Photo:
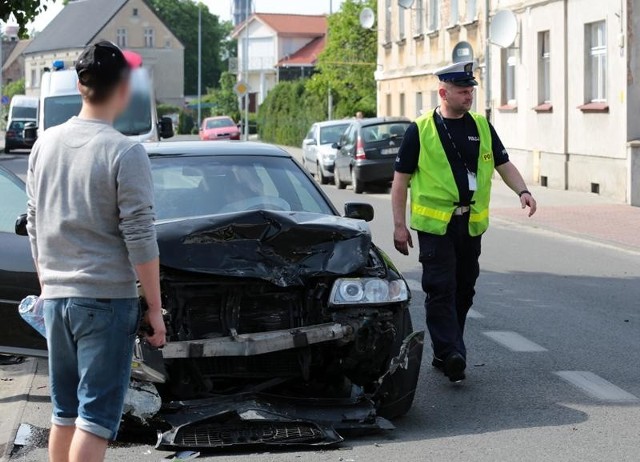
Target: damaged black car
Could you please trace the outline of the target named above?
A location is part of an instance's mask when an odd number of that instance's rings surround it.
[[[414,332],[409,312],[410,292],[405,281],[388,257],[372,243],[368,224],[374,213],[370,204],[347,204],[342,218],[321,189],[287,152],[267,144],[174,142],[146,146],[151,160],[156,199],[157,229],[161,258],[161,284],[168,345],[156,351],[140,339],[136,346],[127,411],[158,431],[158,448],[217,448],[238,445],[325,445],[340,442],[344,434],[393,428],[389,420],[405,414],[411,407],[418,380],[424,332]],[[17,301],[38,289],[27,239],[4,226],[0,230],[0,302],[7,332],[0,353],[46,355],[44,340],[18,316]],[[17,211],[16,201],[24,203],[24,185],[6,173],[0,176],[0,189],[11,189],[14,204],[0,211],[4,220]],[[16,224],[16,231],[24,235],[24,219]]]

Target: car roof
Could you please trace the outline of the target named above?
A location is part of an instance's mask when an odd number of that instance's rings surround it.
[[[154,156],[160,156],[164,155],[171,156],[224,156],[228,155],[259,156],[291,158],[290,154],[280,147],[264,143],[256,142],[222,141],[165,141],[156,143],[142,143],[148,154]]]
[[[209,120],[226,119],[233,119],[229,116],[224,115],[222,116],[213,116],[205,118],[205,120]]]
[[[340,125],[348,125],[353,121],[350,119],[344,119],[342,120],[334,120],[319,122],[314,125],[316,125],[322,128],[325,127]]]
[[[357,119],[353,121],[361,126],[366,126],[377,125],[385,123],[404,122],[409,123],[412,121],[405,117],[376,117],[378,118]]]

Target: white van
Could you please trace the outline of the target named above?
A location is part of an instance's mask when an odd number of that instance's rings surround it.
[[[127,136],[139,142],[155,142],[163,138],[169,138],[173,136],[173,125],[171,119],[167,118],[158,119],[154,90],[151,79],[146,69],[140,67],[132,71],[131,82],[132,86],[131,101],[125,113],[115,121],[114,127]],[[61,69],[62,63],[56,62],[53,67],[59,69],[44,72],[41,79],[40,98],[40,108],[37,125],[38,134],[49,128],[63,123],[80,112],[82,104],[82,99],[77,86],[78,79],[75,69]]]
[[[10,125],[13,120],[28,121],[37,121],[38,103],[38,98],[22,95],[14,95],[11,99],[8,117],[8,125]]]

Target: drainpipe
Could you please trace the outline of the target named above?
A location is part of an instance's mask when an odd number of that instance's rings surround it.
[[[564,95],[563,108],[564,116],[563,125],[564,129],[563,148],[563,152],[565,157],[564,168],[564,189],[569,190],[569,163],[570,159],[569,148],[569,78],[568,52],[569,48],[568,43],[569,36],[568,29],[568,6],[569,0],[564,0],[564,6],[563,17],[564,24],[563,51]]]
[[[492,110],[491,106],[492,96],[492,91],[491,84],[492,86],[491,71],[491,45],[489,41],[490,25],[490,0],[485,0],[484,16],[485,48],[484,52],[485,56],[485,112],[487,120],[491,121],[491,116]]]

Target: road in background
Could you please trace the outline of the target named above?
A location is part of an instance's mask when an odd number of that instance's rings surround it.
[[[533,227],[535,217],[525,225],[497,219],[483,239],[482,273],[478,283],[474,317],[469,319],[466,336],[469,353],[468,379],[460,385],[451,384],[430,367],[431,351],[426,344],[419,388],[413,408],[406,417],[395,421],[396,431],[348,440],[340,450],[287,452],[220,452],[200,460],[225,461],[422,461],[426,460],[487,461],[638,461],[638,431],[636,423],[640,421],[640,370],[637,359],[640,355],[639,330],[640,269],[638,248],[633,251]],[[391,207],[388,193],[356,195],[349,189],[342,191],[328,185],[323,188],[339,208],[347,201],[371,202],[377,213],[371,225],[374,241],[392,257],[414,288],[411,312],[415,327],[424,330],[424,297],[419,289],[420,270],[415,248],[409,257],[402,256],[393,249]],[[45,373],[42,361],[32,387],[32,394],[22,421],[47,428],[50,409]],[[148,446],[113,447],[108,454],[108,461],[156,461],[165,455]],[[496,181],[493,206],[520,214],[518,199]],[[575,208],[593,204],[618,206],[596,196],[567,193],[568,205]],[[46,451],[42,448],[25,448],[14,460],[46,461]],[[535,189],[543,207],[556,195]]]

